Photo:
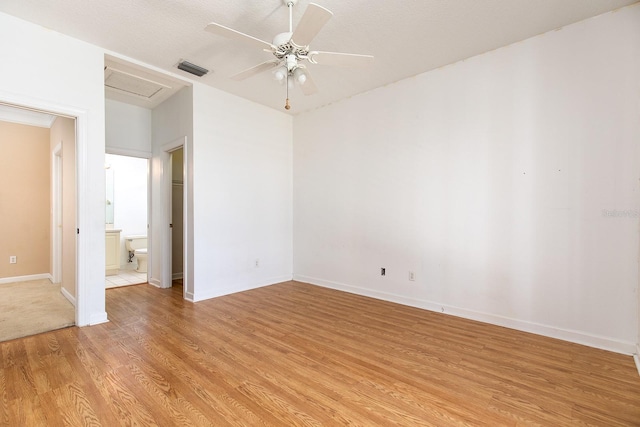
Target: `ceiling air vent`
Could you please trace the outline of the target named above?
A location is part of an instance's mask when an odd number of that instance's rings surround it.
[[[209,72],[210,71],[206,69],[191,63],[187,61],[182,61],[178,64],[178,68],[182,70],[190,73],[195,75],[199,77],[201,77]]]
[[[152,80],[147,79],[110,67],[105,67],[105,86],[109,88],[142,98],[150,99],[159,93],[164,89],[170,89],[170,87]]]

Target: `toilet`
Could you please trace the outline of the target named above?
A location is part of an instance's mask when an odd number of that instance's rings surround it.
[[[136,272],[147,273],[147,235],[133,235],[131,236],[125,236],[125,247],[129,253],[128,262],[133,262],[134,256],[137,260],[137,265]]]

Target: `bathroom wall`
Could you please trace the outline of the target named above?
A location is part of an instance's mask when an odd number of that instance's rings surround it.
[[[121,229],[121,257],[120,264],[122,269],[132,269],[136,266],[128,261],[128,253],[124,247],[125,237],[129,235],[147,235],[147,181],[148,159],[107,154],[105,154],[105,165],[108,165],[113,172],[114,186],[114,229]]]
[[[50,173],[49,140],[50,130],[46,128],[0,121],[0,198],[0,281],[11,281],[13,277],[25,279],[29,276],[50,275]],[[9,264],[9,256],[17,256],[17,264]]]

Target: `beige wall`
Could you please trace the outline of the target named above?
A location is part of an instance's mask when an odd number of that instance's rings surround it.
[[[51,128],[50,147],[52,153],[60,143],[62,147],[62,268],[61,285],[72,297],[76,297],[76,204],[75,169],[75,120],[58,116]]]
[[[183,241],[184,226],[183,215],[183,163],[184,157],[182,148],[172,152],[172,221],[173,225],[172,232],[172,276],[175,278],[182,277],[184,268],[183,265]]]
[[[49,129],[0,121],[0,279],[7,278],[50,273],[50,192]],[[17,256],[17,264],[9,264],[9,256]]]

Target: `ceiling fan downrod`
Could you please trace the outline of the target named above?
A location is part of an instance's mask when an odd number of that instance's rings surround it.
[[[292,33],[293,31],[293,7],[296,3],[297,0],[283,0],[288,8],[289,12],[289,32]]]
[[[286,87],[286,100],[284,108],[289,111],[291,107],[289,101],[289,75],[291,71],[289,67],[289,63],[291,55],[288,55],[287,60],[287,68],[285,85]],[[298,0],[283,0],[288,8],[289,12],[289,33],[293,33],[293,7]]]

